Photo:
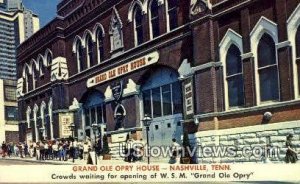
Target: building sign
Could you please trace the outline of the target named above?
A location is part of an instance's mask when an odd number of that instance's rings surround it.
[[[159,56],[158,52],[157,51],[147,55],[129,62],[120,66],[114,68],[103,73],[97,75],[87,80],[87,87],[89,88],[108,81],[127,74],[142,68],[146,67],[155,63],[158,62]]]
[[[62,113],[64,114],[59,114],[59,122],[60,132],[60,136],[58,137],[62,138],[66,138],[70,136],[72,136],[72,132],[69,126],[70,126],[71,122],[72,124],[74,120],[73,114],[71,113]]]
[[[112,85],[112,93],[115,100],[115,101],[119,101],[121,98],[123,94],[123,81],[120,81],[116,82],[116,83]]]
[[[185,110],[185,114],[186,116],[190,116],[194,114],[194,110],[193,93],[193,87],[192,82],[194,81],[190,78],[191,79],[187,79],[184,83],[184,98]]]
[[[27,143],[29,143],[33,141],[33,139],[32,132],[27,132],[26,135],[26,139]]]

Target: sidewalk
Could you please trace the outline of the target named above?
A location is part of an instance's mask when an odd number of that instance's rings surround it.
[[[87,165],[87,160],[85,160],[75,159],[73,164],[73,159],[68,159],[67,161],[51,160],[36,160],[35,156],[34,158],[25,157],[27,158],[22,158],[14,156],[12,157],[6,157],[4,158],[0,157],[0,159],[21,161],[25,162],[44,163],[48,163],[52,165]],[[125,164],[147,164],[147,160],[140,162],[129,163],[122,160],[103,160],[99,158],[98,157],[97,164],[98,165],[106,165]],[[153,161],[153,163],[159,164],[158,163],[158,162]]]

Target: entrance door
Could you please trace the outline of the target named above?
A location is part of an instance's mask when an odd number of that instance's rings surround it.
[[[149,132],[149,144],[152,146],[171,146],[173,137],[174,138],[176,138],[177,142],[181,144],[182,126],[180,120],[181,120],[183,115],[179,114],[177,115],[169,116],[157,118],[154,118],[151,124]],[[146,140],[146,137],[144,137],[144,140]]]

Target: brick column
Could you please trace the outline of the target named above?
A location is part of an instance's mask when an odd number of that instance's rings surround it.
[[[244,54],[242,55],[244,80],[244,84],[245,102],[245,107],[249,107],[257,105],[256,104],[256,100],[255,83],[255,79],[254,72],[255,74],[254,63],[254,59],[251,52],[250,39],[250,20],[249,9],[244,9],[240,11],[241,17],[241,34],[243,38],[243,48]]]

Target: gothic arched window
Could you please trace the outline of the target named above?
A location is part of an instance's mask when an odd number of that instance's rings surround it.
[[[151,38],[155,38],[155,37],[159,36],[160,32],[160,28],[159,30],[160,24],[159,25],[160,21],[159,14],[158,8],[159,10],[158,0],[152,0],[150,3],[150,32]]]
[[[168,0],[167,5],[168,5],[167,10],[168,10],[167,12],[169,24],[169,29],[170,31],[176,28],[177,28],[178,24],[178,15],[177,11],[178,5],[178,0]]]
[[[279,93],[278,74],[278,70],[276,54],[276,50],[275,43],[272,37],[269,35],[265,33],[261,38],[258,45],[258,71],[260,87],[260,96],[261,102],[266,101],[274,101],[279,100]]]
[[[228,95],[229,107],[233,107],[242,106],[244,105],[244,88],[243,73],[242,66],[241,53],[238,47],[233,44],[232,44],[228,50],[226,58],[226,76],[228,91]]]
[[[143,39],[143,22],[142,24],[143,19],[143,15],[141,7],[137,5],[136,7],[135,5],[134,16],[134,20],[135,42],[136,46],[142,44],[144,40]]]
[[[90,35],[89,34],[86,38],[86,48],[87,58],[88,66],[91,67],[95,65],[93,54],[93,43],[92,39]]]

